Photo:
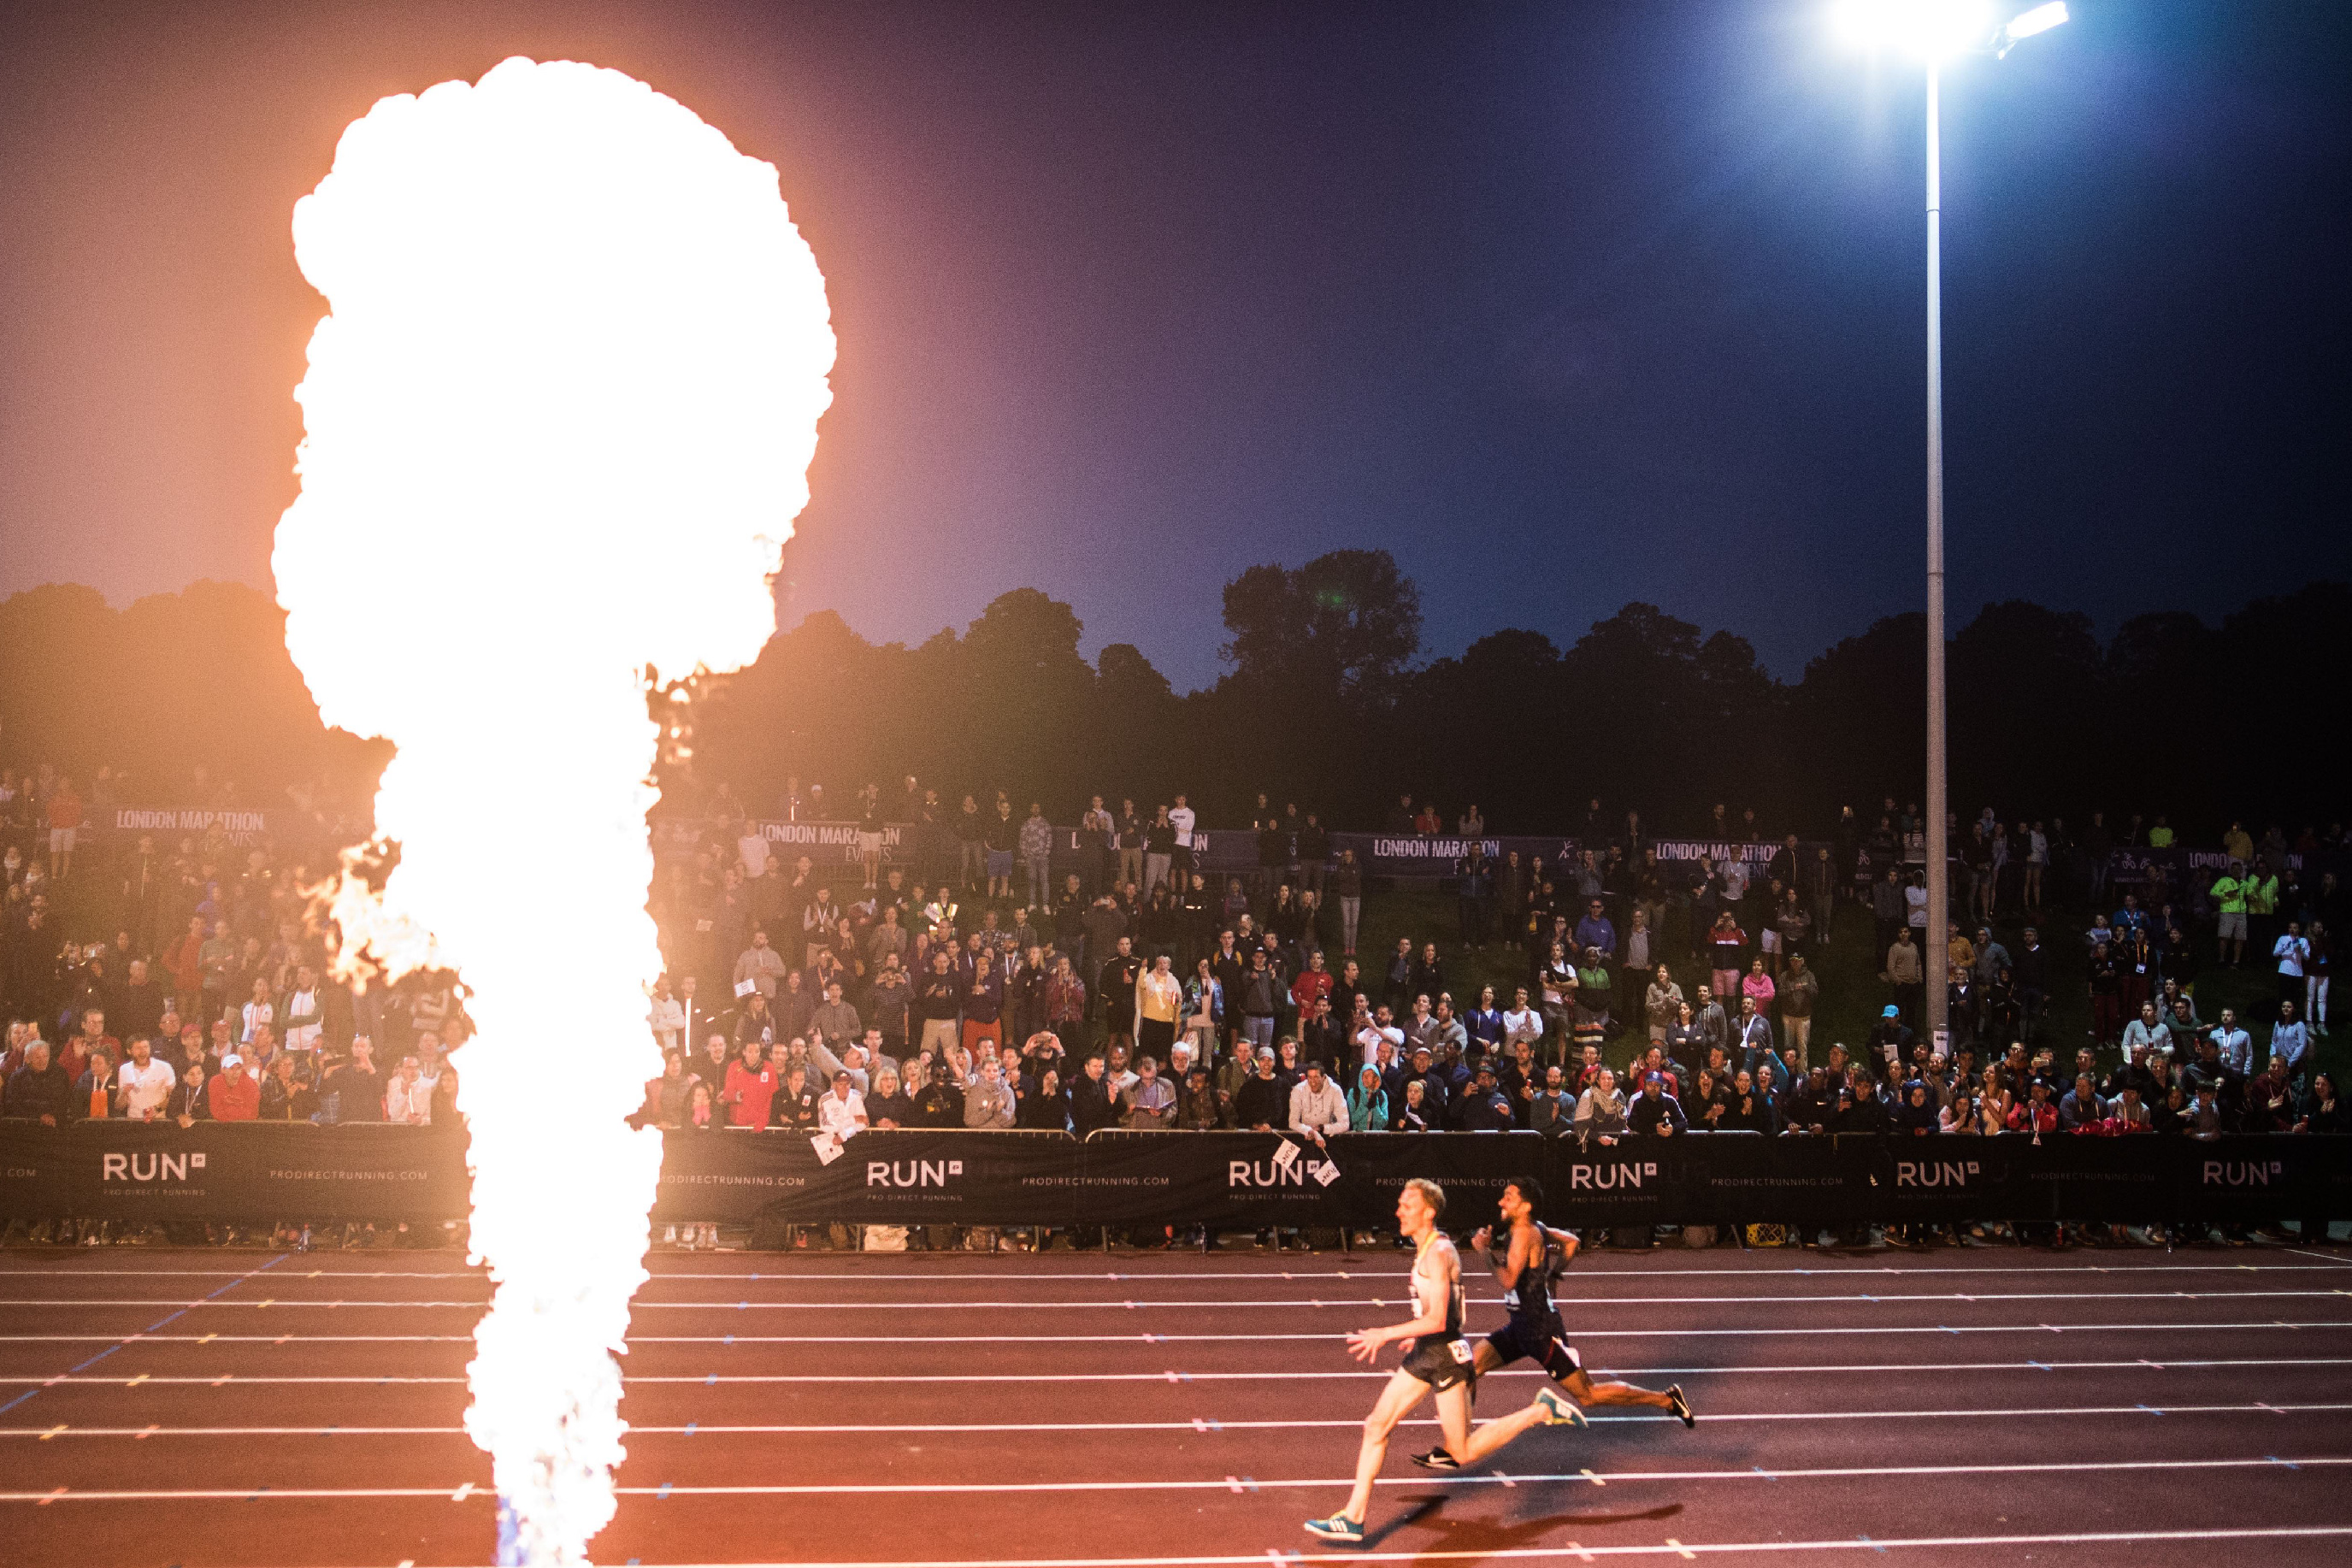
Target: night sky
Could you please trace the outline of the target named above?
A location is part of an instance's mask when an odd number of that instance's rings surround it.
[[[1816,0],[1509,6],[478,4],[5,7],[0,32],[0,593],[55,579],[94,583],[117,602],[210,575],[267,583],[270,530],[290,497],[302,345],[322,308],[292,263],[289,209],[327,170],[340,129],[381,95],[480,73],[508,54],[587,58],[648,79],[781,168],[784,194],[828,278],[842,359],[780,605],[785,624],[830,605],[869,637],[918,640],[1025,584],[1073,603],[1087,647],[1134,641],[1183,689],[1216,678],[1221,584],[1247,564],[1384,545],[1422,584],[1432,655],[1512,624],[1568,642],[1630,598],[1748,637],[1784,678],[1828,644],[1921,597],[1921,85],[1916,68],[1842,52]],[[2115,623],[2142,609],[2225,610],[2352,566],[2346,474],[2352,303],[2352,5],[2074,0],[2074,24],[1949,79],[1945,120],[1952,607],[1957,626],[1987,599],[2024,596]]]

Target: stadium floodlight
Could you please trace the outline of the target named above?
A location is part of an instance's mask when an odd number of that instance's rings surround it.
[[[1969,54],[2004,55],[2020,40],[2053,30],[2071,19],[2063,0],[2034,5],[1997,27],[1986,0],[1837,0],[1831,21],[1846,42],[1871,50],[1895,48],[1924,60],[1926,82],[1927,372],[1927,789],[1923,853],[1927,887],[1926,963],[1935,966],[1947,952],[1948,930],[1948,767],[1947,763],[1941,283],[1940,277],[1940,79],[1944,66]],[[1924,988],[1925,1019],[1935,1051],[1948,1049],[1948,988],[1931,980]]]

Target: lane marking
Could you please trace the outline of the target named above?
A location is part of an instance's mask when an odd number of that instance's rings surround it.
[[[289,1255],[278,1254],[255,1268],[231,1279],[198,1300],[185,1303],[145,1329],[122,1337],[118,1342],[70,1368],[60,1379],[79,1373],[145,1335],[152,1333],[199,1306],[213,1302],[219,1297],[273,1268]],[[0,1415],[37,1396],[41,1390],[36,1386],[0,1405]]]
[[[1712,1337],[1819,1337],[1833,1335],[1950,1335],[2022,1332],[2066,1334],[2164,1331],[2352,1329],[2352,1320],[2268,1320],[2257,1321],[2053,1324],[2045,1322],[1969,1325],[1907,1325],[1653,1329],[1615,1331],[1579,1329],[1580,1339],[1660,1340]],[[1171,1335],[1105,1334],[1055,1334],[1054,1344],[1100,1343],[1274,1342],[1335,1342],[1346,1337],[1339,1332]],[[392,1336],[211,1335],[226,1342],[277,1344],[290,1340],[310,1342],[472,1342],[470,1335]],[[907,1345],[906,1336],[735,1336],[738,1343],[866,1344]],[[1040,1344],[1035,1335],[924,1335],[924,1343]],[[722,1337],[629,1335],[630,1345],[725,1343]],[[107,1336],[19,1336],[25,1342],[105,1340]],[[157,1343],[184,1342],[184,1336],[154,1336]],[[126,1337],[122,1344],[148,1338],[143,1332]]]
[[[1080,1271],[994,1272],[984,1258],[958,1258],[935,1269],[877,1271],[817,1267],[823,1259],[797,1259],[788,1271],[744,1272],[650,1269],[652,1283],[763,1281],[797,1283],[871,1279],[953,1281],[981,1279],[1063,1282],[1208,1279],[1250,1279],[1287,1282],[1320,1279],[1382,1278],[1403,1268],[1411,1260],[1399,1252],[1394,1268],[1303,1271],[1265,1269]],[[2208,1263],[2160,1261],[2109,1264],[2034,1263],[1969,1265],[1895,1264],[1784,1268],[1768,1262],[1748,1268],[1614,1268],[1603,1255],[1589,1255],[1577,1267],[1594,1278],[1826,1278],[1848,1276],[2034,1275],[2079,1273],[2114,1275],[2210,1272],[2302,1272],[2315,1269],[2310,1264],[2251,1264],[2222,1260]],[[0,1278],[223,1278],[241,1272],[233,1268],[91,1268],[0,1266]],[[485,1269],[313,1270],[303,1278],[488,1281]],[[2352,1269],[2352,1258],[2284,1245],[2276,1253],[2311,1258],[2326,1267]]]
[[[968,1311],[1259,1310],[1280,1308],[1316,1310],[1383,1306],[1382,1299],[1205,1299],[1191,1300],[985,1300],[852,1301],[635,1301],[632,1310],[667,1311]],[[2297,1290],[2151,1291],[1857,1294],[1554,1297],[1564,1307],[1695,1306],[1801,1304],[1860,1304],[1884,1306],[1958,1302],[2111,1300],[2236,1300],[2343,1298],[2352,1293],[2341,1289]],[[206,1299],[181,1308],[280,1308],[483,1310],[487,1300],[319,1300],[271,1299],[257,1302]],[[150,1307],[165,1304],[156,1299],[0,1299],[0,1307],[41,1308]],[[1499,1298],[1467,1298],[1467,1306],[1500,1307],[1507,1304]]]
[[[973,1492],[1259,1490],[1336,1488],[1351,1484],[1352,1478],[1268,1479],[1230,1475],[1214,1480],[1125,1480],[1098,1482],[853,1484],[622,1486],[616,1489],[622,1496],[760,1496]],[[1779,1471],[1772,1479],[1835,1480],[1937,1476],[2231,1469],[2286,1468],[2296,1470],[2352,1466],[2352,1456],[2305,1458],[2288,1460],[2266,1457],[2226,1459],[2131,1460],[1968,1466],[1864,1467]],[[1721,1469],[1518,1474],[1507,1479],[1517,1484],[1546,1482],[1681,1482],[1767,1479],[1753,1470]],[[458,1498],[476,1494],[479,1482],[456,1487],[264,1489],[272,1499],[327,1500]],[[247,1488],[211,1489],[84,1489],[69,1493],[76,1501],[189,1501],[244,1500],[257,1494]],[[1381,1487],[1501,1486],[1506,1477],[1484,1474],[1378,1478]],[[55,1492],[0,1492],[0,1502],[41,1502],[45,1497],[68,1495],[62,1487]],[[2352,1533],[2352,1526],[2322,1528],[2316,1534]],[[1106,1563],[1149,1563],[1152,1559],[1105,1559]],[[978,1560],[971,1568],[980,1568],[994,1560]],[[2259,1537],[2267,1531],[2236,1532]]]

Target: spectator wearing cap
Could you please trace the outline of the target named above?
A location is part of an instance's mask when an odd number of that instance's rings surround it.
[[[1664,1092],[1665,1079],[1663,1073],[1654,1071],[1643,1074],[1640,1093],[1624,1111],[1628,1131],[1633,1136],[1667,1136],[1687,1131],[1687,1124],[1679,1101]]]
[[[1474,1132],[1513,1131],[1517,1125],[1516,1113],[1508,1099],[1501,1091],[1494,1064],[1482,1061],[1472,1082],[1452,1111],[1451,1125],[1457,1131]]]
[[[830,1090],[820,1099],[817,1109],[817,1124],[820,1131],[835,1135],[845,1140],[866,1130],[869,1123],[863,1098],[853,1086],[849,1074],[845,1070],[835,1073]]]
[[[1448,1126],[1448,1112],[1454,1087],[1443,1066],[1437,1063],[1430,1047],[1424,1045],[1414,1047],[1412,1055],[1409,1080],[1423,1083],[1423,1113],[1433,1127]]]
[[[260,1108],[259,1085],[247,1069],[244,1058],[233,1057],[225,1062],[221,1074],[211,1080],[207,1089],[207,1107],[212,1120],[222,1121],[257,1121]],[[380,1102],[377,1116],[369,1120],[381,1120]]]
[[[1244,1081],[1234,1100],[1236,1125],[1244,1130],[1266,1131],[1287,1126],[1288,1095],[1277,1074],[1276,1058],[1272,1048],[1260,1047],[1255,1054],[1255,1073]]]

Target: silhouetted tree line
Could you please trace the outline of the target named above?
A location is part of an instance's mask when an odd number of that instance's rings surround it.
[[[1339,551],[1296,567],[1253,566],[1223,589],[1226,672],[1212,688],[1180,696],[1134,645],[1109,644],[1088,664],[1074,609],[1030,588],[1002,594],[960,635],[945,629],[918,646],[868,643],[831,611],[808,616],[739,676],[704,682],[694,710],[692,787],[726,781],[754,811],[773,809],[791,776],[822,784],[843,812],[862,783],[916,775],[950,795],[1001,788],[1069,822],[1091,792],[1152,804],[1181,788],[1210,824],[1246,821],[1259,792],[1319,807],[1339,826],[1377,826],[1402,793],[1436,799],[1448,818],[1475,801],[1494,831],[1573,831],[1591,799],[1641,809],[1654,830],[1696,830],[1710,805],[1753,806],[1774,829],[1826,831],[1841,805],[1917,800],[1923,790],[1924,617],[1897,615],[1826,649],[1790,684],[1763,671],[1747,640],[1631,603],[1564,649],[1532,630],[1496,630],[1457,656],[1422,663],[1418,590],[1385,551]],[[1952,797],[1955,809],[2082,820],[2091,809],[2166,816],[2190,840],[2211,839],[2230,818],[2325,825],[2344,797],[2345,762],[2336,682],[2352,650],[2352,586],[2319,582],[2207,623],[2181,611],[2133,616],[2103,646],[2087,617],[2016,600],[1986,605],[1950,643]],[[325,731],[282,646],[282,613],[257,589],[210,581],[113,611],[89,588],[49,585],[0,601],[0,759],[18,767],[46,760],[79,773],[108,762],[136,780],[121,797],[166,801],[197,766],[238,782],[254,804],[321,775],[373,776],[382,751]],[[381,628],[390,658],[405,632]]]

